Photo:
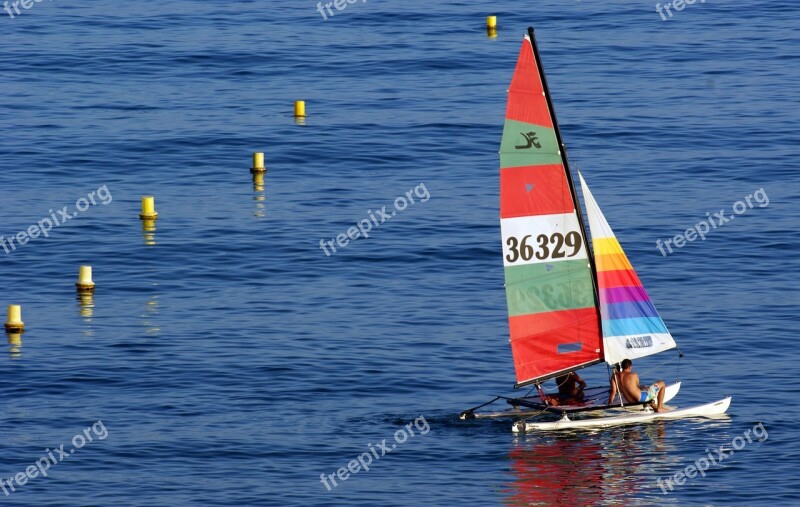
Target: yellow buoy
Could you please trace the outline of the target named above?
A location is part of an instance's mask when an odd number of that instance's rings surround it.
[[[154,220],[158,218],[158,214],[155,210],[154,197],[152,196],[142,196],[142,211],[139,216],[141,220]]]
[[[487,16],[486,23],[486,25],[487,29],[492,30],[496,30],[497,26],[497,17],[495,16]]]
[[[265,165],[264,157],[264,153],[258,152],[253,154],[253,166],[250,171],[253,174],[266,172],[267,169]]]
[[[94,292],[95,288],[95,284],[92,279],[92,266],[80,266],[79,273],[79,278],[76,285],[78,292],[83,293]]]
[[[7,321],[4,326],[7,333],[20,333],[24,331],[24,324],[21,318],[21,305],[8,305],[8,316]]]
[[[299,118],[306,117],[306,112],[305,101],[299,100],[295,101],[294,108],[294,116]]]

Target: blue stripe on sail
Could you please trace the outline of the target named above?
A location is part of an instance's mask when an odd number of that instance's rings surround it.
[[[650,301],[629,301],[627,302],[613,303],[605,305],[606,312],[603,312],[603,317],[610,320],[639,318],[642,317],[659,317],[658,313]]]
[[[651,333],[668,333],[665,325],[661,318],[657,317],[651,317],[647,318],[639,318],[623,319],[605,320],[602,323],[604,337],[618,336],[635,335]]]

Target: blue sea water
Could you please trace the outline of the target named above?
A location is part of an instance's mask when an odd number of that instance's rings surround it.
[[[164,505],[787,505],[799,503],[798,476],[798,239],[798,5],[771,0],[695,2],[662,21],[653,2],[541,1],[482,2],[373,0],[351,4],[325,21],[313,1],[60,1],[36,3],[13,18],[0,10],[0,126],[0,233],[9,238],[92,193],[105,196],[50,233],[0,255],[1,306],[21,303],[26,330],[19,341],[10,336],[0,360],[0,478],[10,479],[80,433],[93,440],[7,496],[0,489],[0,504],[53,506]],[[644,379],[683,380],[677,406],[733,395],[729,417],[709,421],[683,420],[590,433],[513,436],[508,422],[459,422],[457,413],[500,394],[513,395],[498,218],[498,151],[508,87],[522,36],[534,24],[565,142],[683,352],[636,362]],[[655,245],[761,189],[770,200],[664,257]],[[320,246],[409,191],[416,202],[328,258]],[[408,440],[329,490],[320,480],[386,441],[391,444],[398,434]],[[719,465],[664,494],[658,483],[720,448],[729,455]],[[76,300],[74,284],[81,264],[92,264],[97,290],[91,301]],[[159,216],[155,231],[143,231],[138,216],[141,196],[154,195]],[[248,171],[253,151],[265,151],[269,169],[263,187],[255,188]],[[489,13],[499,16],[498,37],[488,38],[483,23]],[[764,428],[764,442],[733,440],[754,427]],[[292,102],[307,100],[308,120],[294,121]],[[603,382],[607,371],[600,366],[582,373],[593,384]]]

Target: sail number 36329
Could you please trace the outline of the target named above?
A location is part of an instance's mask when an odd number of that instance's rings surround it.
[[[541,260],[556,259],[576,256],[581,251],[582,239],[580,233],[573,231],[564,235],[560,233],[546,234],[539,234],[534,240],[532,235],[524,236],[521,240],[513,236],[507,238],[506,243],[510,251],[506,256],[506,262],[513,263],[519,260],[528,261],[534,258]]]

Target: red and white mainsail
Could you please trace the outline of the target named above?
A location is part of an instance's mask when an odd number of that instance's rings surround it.
[[[562,150],[557,122],[548,97],[547,87],[532,32],[524,39],[509,91],[507,109],[501,146],[500,205],[503,257],[511,344],[518,386],[550,378],[561,372],[600,362],[603,356],[596,295],[587,239],[565,154]]]

